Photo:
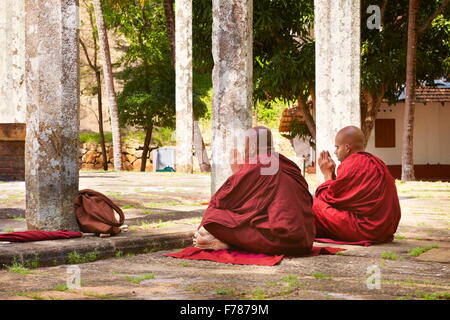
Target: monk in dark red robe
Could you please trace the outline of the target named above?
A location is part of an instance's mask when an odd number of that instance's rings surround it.
[[[232,162],[233,175],[229,177],[216,193],[212,197],[199,228],[194,237],[194,245],[199,248],[208,249],[222,249],[234,247],[257,253],[295,255],[308,254],[311,250],[315,235],[314,218],[312,212],[312,197],[308,190],[308,186],[298,166],[293,162],[282,155],[272,151],[272,137],[269,129],[262,127],[250,128],[256,132],[257,139],[246,139],[244,163],[240,165]],[[272,161],[271,166],[276,162],[277,169],[268,174],[264,171],[269,165],[268,160]],[[266,142],[262,144],[260,139],[263,135],[267,135]]]
[[[363,132],[358,127],[348,126],[339,131],[335,140],[336,149],[335,154],[341,163],[335,176],[335,164],[328,151],[322,152],[318,160],[318,165],[325,178],[325,182],[318,187],[315,194],[313,209],[316,221],[317,233],[317,238],[330,238],[336,240],[353,242],[366,240],[376,243],[389,242],[393,240],[393,236],[397,229],[401,214],[398,196],[394,180],[383,161],[371,154],[364,151],[365,139]]]

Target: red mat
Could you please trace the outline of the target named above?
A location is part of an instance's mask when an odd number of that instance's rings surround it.
[[[64,230],[62,231],[31,231],[17,232],[13,232],[2,234],[0,234],[0,241],[17,242],[28,242],[49,240],[64,239],[68,239],[73,238],[82,237],[82,232],[73,232]]]
[[[331,239],[325,238],[317,238],[316,237],[315,242],[326,243],[340,244],[347,245],[358,245],[366,247],[370,246],[374,243],[372,241],[366,240],[354,242],[339,241]]]
[[[225,249],[221,250],[206,250],[193,247],[187,247],[181,251],[173,253],[165,254],[163,255],[166,256],[183,259],[200,260],[206,260],[224,263],[247,265],[259,265],[272,266],[278,264],[286,256],[282,255],[278,255],[272,256],[264,254],[251,253],[246,251]],[[345,250],[341,248],[319,247],[313,247],[311,253],[305,256],[316,256],[322,254],[334,254],[337,252]]]

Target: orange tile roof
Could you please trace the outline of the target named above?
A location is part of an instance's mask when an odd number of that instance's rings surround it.
[[[414,99],[418,102],[450,102],[450,88],[445,88],[427,87],[423,87],[421,88],[417,88],[415,92],[416,94],[416,99]]]

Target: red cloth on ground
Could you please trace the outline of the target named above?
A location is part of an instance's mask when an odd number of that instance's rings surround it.
[[[0,241],[17,242],[28,242],[49,240],[64,239],[82,237],[82,232],[74,232],[68,231],[62,230],[64,231],[33,231],[17,232],[13,232],[2,234],[0,234]]]
[[[393,236],[397,229],[401,215],[400,206],[395,183],[386,165],[379,158],[366,152],[359,152],[347,157],[338,168],[336,180],[328,180],[317,188],[314,200],[313,210],[316,219],[317,237],[350,242],[367,241],[378,243],[389,242],[393,240]]]
[[[224,250],[206,250],[193,247],[187,247],[181,251],[173,253],[165,254],[163,255],[166,256],[183,259],[200,260],[206,260],[224,263],[248,265],[259,265],[272,266],[278,264],[286,256],[282,255],[269,256],[271,255],[252,253],[240,250],[222,249]],[[345,250],[340,248],[320,247],[313,247],[310,253],[305,256],[316,256],[320,254],[334,254],[337,252]]]
[[[317,238],[316,237],[315,242],[326,243],[340,244],[347,245],[358,245],[366,247],[372,245],[372,242],[370,241],[357,241],[353,242],[343,241],[339,241],[331,239],[323,238]]]
[[[269,156],[265,155],[260,156],[257,163],[251,164],[255,159],[248,159],[241,169],[227,179],[217,192],[213,195],[200,225],[218,239],[230,245],[249,251],[274,255],[285,254],[294,255],[307,253],[311,250],[315,235],[314,217],[312,213],[312,198],[309,192],[307,183],[296,164],[280,154],[272,154],[269,160],[278,165],[278,170],[272,174],[267,175],[261,174],[261,171],[270,166],[265,164]]]

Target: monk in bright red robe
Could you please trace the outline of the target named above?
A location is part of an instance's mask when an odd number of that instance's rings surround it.
[[[318,187],[315,194],[313,209],[316,221],[317,238],[330,238],[336,240],[353,242],[366,240],[375,243],[391,242],[398,226],[401,214],[399,201],[394,180],[383,161],[371,154],[364,151],[365,147],[365,138],[363,132],[358,127],[348,126],[339,131],[335,140],[336,149],[335,154],[341,163],[337,171],[337,177],[334,172],[336,166],[328,151],[322,152],[318,160],[318,165],[325,178],[325,182]]]
[[[315,235],[314,218],[312,212],[312,197],[308,190],[308,186],[298,166],[293,162],[282,155],[272,151],[272,137],[269,129],[262,127],[249,129],[256,132],[256,139],[246,139],[244,163],[239,165],[232,159],[232,168],[234,172],[212,197],[199,228],[194,237],[194,245],[199,248],[206,249],[223,249],[234,247],[257,253],[296,255],[308,254],[311,250]],[[268,159],[272,161],[271,166],[276,164],[277,168],[268,174],[263,171],[267,168]],[[263,135],[267,135],[263,144],[260,139]]]

